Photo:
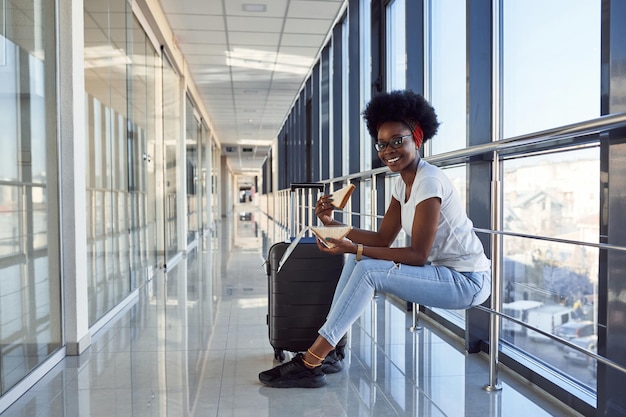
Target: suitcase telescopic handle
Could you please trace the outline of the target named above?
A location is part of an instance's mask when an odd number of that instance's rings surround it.
[[[290,187],[290,189],[293,193],[296,189],[318,189],[319,191],[323,191],[324,189],[324,184],[320,183],[292,183]]]
[[[295,212],[296,210],[296,189],[316,189],[321,192],[325,191],[324,190],[324,184],[320,183],[292,183],[290,188],[291,192],[291,204],[290,217],[291,215],[290,224],[290,235],[295,237],[297,233],[296,230]]]

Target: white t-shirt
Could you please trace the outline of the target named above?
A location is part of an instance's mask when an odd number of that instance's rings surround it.
[[[438,168],[421,159],[418,165],[416,176],[412,186],[409,200],[405,203],[406,185],[399,175],[395,180],[392,192],[392,196],[398,200],[401,206],[402,228],[408,236],[411,236],[416,205],[429,198],[436,197],[441,198],[441,210],[436,234],[428,260],[433,265],[446,266],[460,272],[477,272],[489,270],[491,263],[485,255],[483,246],[473,230],[473,224],[467,215],[456,190],[447,176]]]

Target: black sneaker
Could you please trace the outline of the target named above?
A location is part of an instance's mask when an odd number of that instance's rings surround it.
[[[259,378],[260,382],[270,387],[281,388],[317,388],[326,385],[326,375],[322,372],[321,367],[311,368],[306,367],[302,361],[302,354],[298,353],[291,361],[260,373]]]
[[[326,357],[322,362],[321,369],[324,374],[329,374],[336,373],[341,371],[343,367],[341,360],[338,356],[335,350],[332,350]]]

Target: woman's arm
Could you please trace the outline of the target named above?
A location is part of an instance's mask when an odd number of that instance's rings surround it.
[[[384,216],[378,231],[370,231],[357,228],[353,228],[347,236],[352,242],[359,243],[370,246],[388,247],[396,237],[401,228],[401,208],[399,202],[394,197]],[[315,209],[316,215],[325,226],[338,226],[343,224],[333,219],[332,216],[333,207],[327,194],[318,199]]]
[[[358,243],[364,244],[363,255],[375,259],[382,259],[409,265],[422,266],[426,263],[436,235],[440,214],[441,202],[440,198],[430,198],[421,202],[416,206],[410,246],[397,248],[387,247],[392,243],[400,229],[400,206],[398,201],[393,199],[382,223],[379,232],[368,232],[358,229],[353,229],[347,237],[353,241],[329,239],[338,246],[332,249],[325,249],[318,243],[322,250],[331,253],[356,253]],[[389,241],[386,245],[375,244]],[[397,217],[398,224],[394,223]]]

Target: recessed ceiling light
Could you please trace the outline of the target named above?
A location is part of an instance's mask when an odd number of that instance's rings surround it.
[[[242,10],[246,12],[266,12],[266,5],[264,4],[244,4],[246,3],[242,4]]]

